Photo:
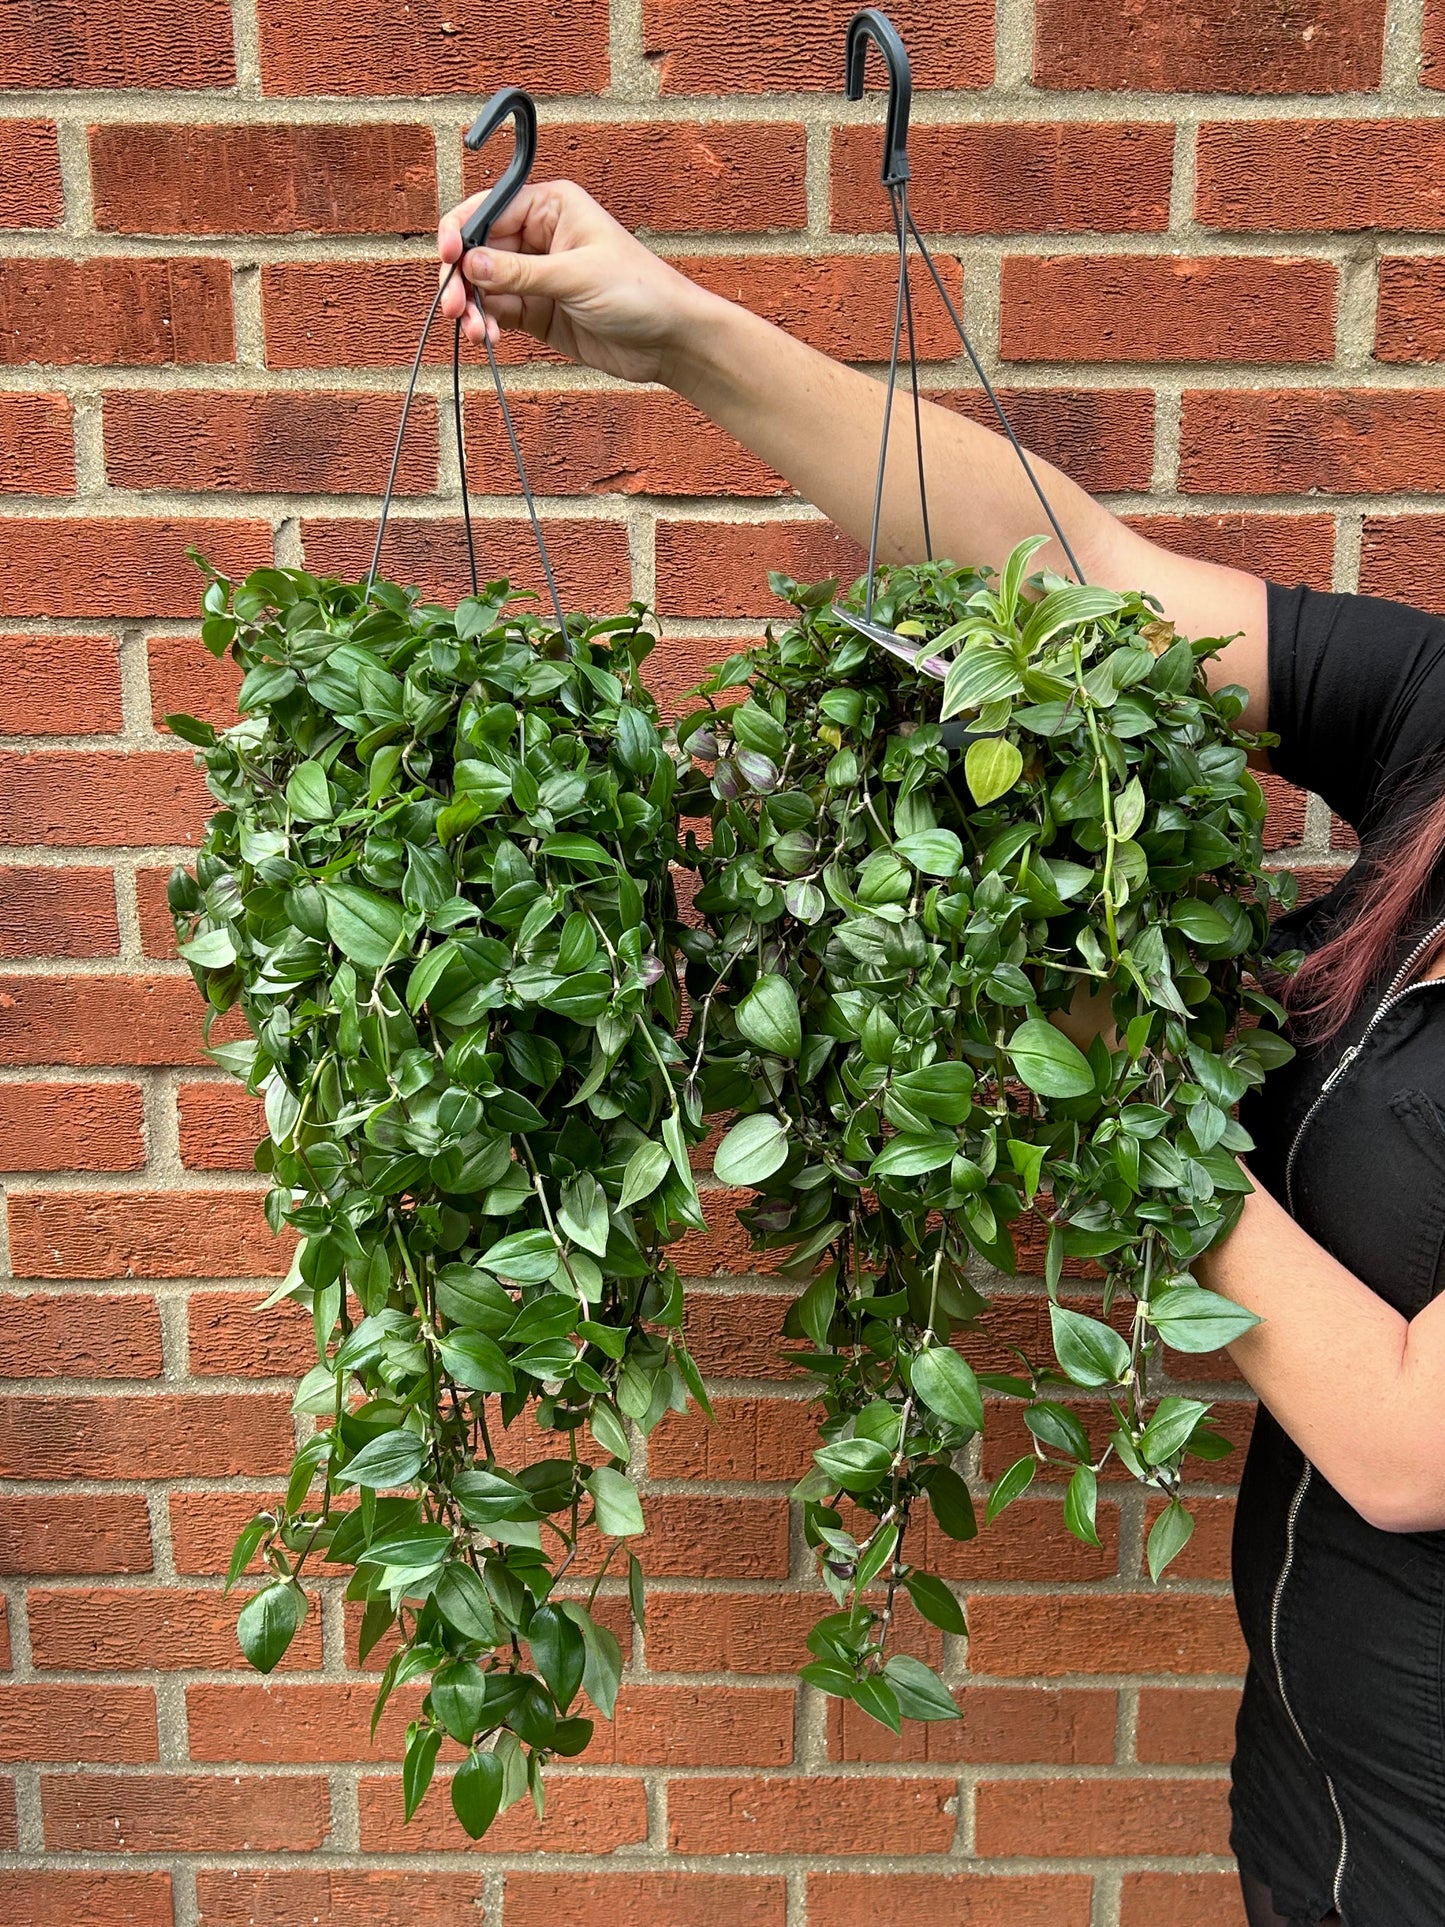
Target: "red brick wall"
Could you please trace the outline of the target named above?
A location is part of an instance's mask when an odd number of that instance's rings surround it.
[[[1055,1497],[1032,1498],[946,1566],[970,1599],[972,1647],[914,1629],[962,1690],[963,1723],[894,1742],[793,1683],[811,1603],[784,1493],[806,1456],[806,1422],[771,1354],[780,1288],[754,1277],[720,1194],[716,1242],[694,1241],[692,1339],[717,1388],[718,1424],[671,1423],[650,1449],[651,1612],[616,1719],[581,1770],[555,1772],[546,1832],[516,1810],[472,1853],[436,1799],[409,1833],[400,1827],[395,1720],[372,1752],[343,1600],[327,1595],[273,1685],[242,1671],[219,1581],[232,1529],[289,1460],[289,1382],[307,1348],[284,1317],[250,1318],[258,1281],[282,1269],[247,1172],[252,1107],[201,1065],[197,1002],[167,937],[163,873],[194,841],[205,805],[190,759],[155,723],[175,706],[224,714],[234,684],[197,650],[191,541],[233,571],[265,558],[362,567],[410,348],[430,284],[429,231],[464,184],[460,129],[496,83],[520,80],[543,99],[542,170],[571,172],[700,276],[835,352],[877,362],[892,319],[875,100],[854,111],[838,95],[843,0],[515,0],[343,0],[319,13],[273,0],[18,0],[0,13],[0,447],[0,1171],[9,1172],[0,1367],[14,1381],[0,1421],[0,1874],[6,1918],[145,1927],[605,1922],[637,1927],[848,1927],[930,1919],[984,1927],[1223,1927],[1234,1922],[1223,1777],[1241,1657],[1226,1584],[1232,1460],[1199,1487],[1197,1537],[1158,1593],[1141,1580],[1144,1494],[1113,1485],[1097,1554],[1064,1535]],[[916,205],[1029,441],[1169,542],[1292,580],[1376,589],[1444,608],[1445,0],[957,0],[897,8],[916,62]],[[665,688],[768,613],[767,568],[819,575],[858,558],[778,480],[667,395],[609,388],[511,342],[512,390],[567,594],[594,604],[653,598],[666,617]],[[401,486],[388,568],[454,595],[463,579],[439,333]],[[529,575],[534,567],[487,388],[475,387],[467,424],[485,562]],[[1274,841],[1311,880],[1342,861],[1321,805],[1278,791]],[[919,309],[929,388],[972,411],[976,392],[932,301]],[[1249,1405],[1226,1379],[1226,1429],[1243,1440]],[[1020,1329],[1034,1324],[1036,1288],[1014,1286]],[[978,1476],[1013,1452],[999,1424]]]

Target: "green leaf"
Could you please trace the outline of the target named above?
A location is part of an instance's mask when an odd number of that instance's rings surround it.
[[[202,969],[225,969],[236,961],[237,953],[230,931],[225,926],[203,931],[189,941],[178,945],[178,953],[188,963]]]
[[[295,767],[286,785],[286,802],[292,815],[303,819],[317,821],[328,820],[332,813],[331,794],[326,772],[322,764],[316,761],[306,761]]]
[[[904,1584],[916,1608],[924,1618],[947,1633],[962,1636],[967,1632],[965,1613],[952,1590],[943,1580],[928,1574],[915,1571],[905,1577]]]
[[[583,1171],[572,1178],[563,1188],[557,1214],[560,1227],[573,1241],[599,1257],[605,1256],[610,1228],[607,1200],[601,1185],[591,1173]]]
[[[543,1228],[508,1235],[496,1242],[476,1261],[488,1270],[519,1283],[539,1283],[551,1278],[558,1268],[559,1254],[553,1234]]]
[[[901,1714],[899,1697],[887,1680],[876,1674],[868,1674],[864,1678],[852,1682],[847,1696],[867,1715],[896,1734],[901,1732]]]
[[[1128,1376],[1131,1363],[1130,1347],[1120,1334],[1099,1321],[1051,1301],[1049,1308],[1053,1345],[1060,1366],[1075,1384],[1092,1389],[1120,1383]]]
[[[946,879],[956,876],[963,863],[963,845],[955,832],[945,829],[931,829],[900,838],[894,845],[895,852],[925,875]]]
[[[946,1346],[929,1346],[915,1354],[911,1366],[911,1378],[914,1389],[929,1409],[948,1423],[978,1432],[984,1429],[984,1415],[981,1392],[973,1369],[961,1355]]]
[[[664,1146],[650,1142],[640,1144],[630,1157],[624,1172],[619,1207],[626,1211],[652,1194],[671,1168],[672,1160],[669,1152]]]
[[[905,1654],[895,1654],[885,1663],[884,1674],[897,1696],[900,1709],[905,1717],[925,1721],[953,1720],[961,1717],[960,1711],[944,1683],[932,1669],[917,1659]]]
[[[735,1186],[753,1186],[761,1183],[774,1174],[788,1159],[788,1142],[785,1128],[776,1117],[763,1113],[745,1117],[729,1131],[720,1144],[714,1160],[714,1173],[720,1183]]]
[[[337,883],[321,885],[328,935],[345,956],[363,968],[374,971],[383,968],[400,946],[404,927],[401,909],[396,903],[353,884]]]
[[[444,1368],[455,1383],[465,1389],[487,1393],[510,1392],[515,1386],[514,1374],[503,1351],[493,1338],[480,1331],[464,1329],[438,1339],[438,1351]]]
[[[619,1538],[642,1534],[646,1529],[640,1500],[635,1487],[626,1475],[610,1467],[595,1468],[584,1482],[593,1499],[598,1527],[606,1535]]]
[[[1011,1163],[1021,1178],[1025,1203],[1031,1203],[1038,1189],[1047,1147],[1040,1143],[1027,1143],[1020,1139],[1010,1138],[1007,1142],[1007,1152]]]
[[[1090,585],[1068,584],[1050,592],[1033,609],[1023,627],[1022,636],[1023,646],[1031,653],[1038,651],[1046,641],[1064,630],[1102,619],[1118,612],[1123,607],[1123,598],[1115,592]]]
[[[262,1588],[247,1600],[238,1615],[237,1636],[243,1653],[253,1668],[264,1673],[270,1673],[283,1657],[306,1615],[307,1603],[303,1589],[293,1581],[277,1581]]]
[[[1232,926],[1226,917],[1214,904],[1198,898],[1187,898],[1175,904],[1168,915],[1172,926],[1181,930],[1194,942],[1209,945],[1229,942],[1233,936]]]
[[[971,1494],[965,1481],[948,1465],[934,1464],[925,1468],[919,1475],[937,1523],[946,1536],[958,1542],[965,1542],[977,1536],[977,1523]]]
[[[1199,1422],[1209,1409],[1207,1404],[1194,1400],[1172,1396],[1162,1398],[1137,1442],[1137,1451],[1146,1464],[1157,1465],[1165,1463],[1180,1451]]]
[[[474,1840],[483,1838],[499,1810],[503,1791],[504,1775],[501,1763],[492,1752],[473,1750],[452,1778],[451,1798],[454,1811],[465,1832]]]
[[[798,1324],[819,1352],[826,1350],[837,1299],[836,1266],[828,1265],[815,1276],[797,1301],[796,1310]]]
[[[874,1159],[869,1169],[872,1177],[901,1177],[921,1175],[938,1169],[951,1162],[958,1150],[958,1139],[954,1133],[945,1133],[923,1137],[901,1134],[890,1141]]]
[[[1065,1497],[1064,1511],[1066,1527],[1077,1539],[1097,1547],[1101,1545],[1096,1525],[1097,1476],[1091,1467],[1081,1465],[1073,1473]]]
[[[1146,1558],[1151,1578],[1156,1584],[1168,1566],[1188,1542],[1194,1530],[1194,1520],[1181,1501],[1176,1498],[1168,1504],[1151,1527],[1146,1544]]]
[[[1010,739],[999,736],[979,739],[970,744],[965,755],[964,773],[969,790],[980,807],[987,806],[1014,787],[1023,769],[1022,753]]]
[[[409,1730],[403,1762],[404,1819],[408,1822],[414,1817],[431,1783],[442,1736],[441,1728],[413,1723]]]
[[[813,1456],[817,1465],[834,1484],[848,1491],[868,1491],[889,1471],[892,1455],[887,1447],[871,1439],[854,1437],[815,1449]]]
[[[440,1668],[433,1677],[430,1696],[433,1711],[451,1737],[463,1745],[469,1745],[484,1721],[488,1687],[488,1676],[476,1661],[453,1660]]]
[[[1257,1316],[1214,1291],[1188,1282],[1155,1289],[1148,1303],[1148,1318],[1170,1347],[1185,1353],[1207,1352],[1225,1346],[1260,1322]]]
[[[539,1606],[529,1623],[527,1635],[533,1661],[551,1693],[558,1708],[565,1711],[581,1687],[585,1670],[586,1646],[580,1630],[556,1605]]]
[[[989,1494],[985,1511],[986,1522],[991,1523],[1009,1504],[1026,1490],[1034,1477],[1037,1461],[1031,1453],[1017,1459],[995,1480]]]
[[[426,1460],[427,1450],[425,1442],[417,1433],[402,1428],[385,1432],[370,1442],[335,1474],[338,1483],[375,1489],[406,1485],[415,1480]]]
[[[448,1562],[432,1594],[437,1607],[450,1627],[466,1641],[485,1646],[495,1645],[499,1637],[499,1630],[483,1582],[473,1568],[459,1560]]]
[[[736,1019],[740,1033],[758,1049],[773,1055],[796,1058],[802,1049],[802,1023],[796,996],[788,979],[778,975],[766,975],[760,978],[738,1007]]]
[[[1046,1019],[1028,1019],[1014,1032],[1007,1045],[1007,1052],[1019,1076],[1029,1089],[1044,1097],[1067,1098],[1090,1095],[1095,1087],[1094,1073],[1087,1059],[1074,1043]]]
[[[605,1719],[612,1719],[622,1670],[622,1655],[617,1639],[608,1628],[597,1623],[579,1601],[558,1601],[559,1610],[571,1618],[582,1634],[587,1654],[583,1682],[585,1693]]]
[[[223,1590],[229,1592],[246,1570],[266,1536],[274,1527],[275,1522],[270,1515],[259,1515],[247,1523],[238,1536],[231,1555]]]

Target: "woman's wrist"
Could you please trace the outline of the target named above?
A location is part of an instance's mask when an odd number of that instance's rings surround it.
[[[768,327],[747,309],[686,279],[678,300],[677,313],[660,356],[662,381],[673,391],[711,415],[737,391],[739,371],[757,363],[757,343],[750,357],[745,340],[753,330]]]

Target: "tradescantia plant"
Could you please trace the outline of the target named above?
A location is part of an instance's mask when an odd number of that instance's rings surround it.
[[[365,590],[291,569],[261,569],[236,585],[213,573],[205,593],[204,644],[240,663],[242,721],[225,731],[179,716],[170,727],[198,747],[217,806],[194,865],[170,880],[181,951],[215,1016],[238,1007],[249,1033],[210,1052],[265,1100],[269,1221],[301,1234],[294,1265],[277,1292],[311,1311],[318,1358],[297,1389],[296,1411],[317,1421],[297,1456],[283,1502],[240,1534],[228,1584],[259,1556],[268,1579],[241,1607],[238,1636],[255,1667],[274,1668],[307,1611],[303,1579],[323,1558],[362,1605],[361,1656],[393,1637],[375,1706],[409,1680],[428,1684],[406,1744],[402,1785],[408,1818],[424,1796],[444,1742],[461,1751],[450,1798],[471,1836],[529,1789],[541,1810],[543,1762],[583,1751],[592,1725],[574,1711],[580,1690],[610,1716],[622,1662],[617,1640],[589,1611],[603,1576],[645,1522],[627,1467],[630,1420],[642,1433],[704,1390],[681,1339],[682,1294],[666,1243],[702,1218],[688,1157],[701,1128],[680,1049],[672,863],[678,762],[637,671],[654,642],[641,609],[559,633],[501,581],[450,611],[382,582]],[[606,1545],[587,1597],[560,1597],[558,1584],[592,1538]],[[634,1613],[643,1609],[639,1566],[625,1551]]]
[[[824,1391],[824,1441],[797,1493],[836,1610],[814,1629],[807,1678],[885,1722],[954,1716],[942,1682],[887,1644],[900,1591],[945,1631],[965,1630],[958,1602],[913,1556],[920,1503],[954,1539],[977,1530],[969,1490],[951,1460],[985,1425],[984,1391],[1022,1400],[1033,1447],[992,1485],[989,1519],[1026,1488],[1039,1464],[1068,1468],[1067,1526],[1094,1544],[1097,1473],[1111,1456],[1168,1498],[1147,1545],[1156,1579],[1193,1527],[1180,1492],[1185,1456],[1213,1459],[1229,1449],[1197,1399],[1148,1396],[1147,1366],[1161,1339],[1184,1352],[1214,1349],[1256,1321],[1192,1280],[1189,1264],[1233,1223],[1249,1184],[1234,1155],[1250,1147],[1230,1108],[1290,1047],[1270,1028],[1283,1014],[1256,981],[1272,901],[1289,901],[1293,882],[1262,869],[1264,796],[1245,766],[1244,691],[1207,689],[1202,666],[1220,642],[1182,640],[1149,600],[1025,574],[1039,540],[1016,549],[1001,577],[938,563],[886,572],[872,614],[947,676],[943,682],[870,644],[833,611],[835,586],[773,581],[796,618],[713,673],[678,739],[711,773],[683,792],[683,810],[711,814],[710,844],[692,847],[706,929],[682,933],[693,1014],[690,1073],[709,1108],[740,1111],[714,1162],[720,1180],[755,1190],[743,1221],[803,1287],[785,1326]],[[988,1323],[969,1261],[1016,1270],[1015,1222],[1028,1207],[1041,1216],[1053,1359],[1024,1357],[1015,1373],[976,1373],[951,1339]],[[1085,990],[1107,993],[1113,1023],[1084,1050],[1051,1021]],[[1104,1265],[1099,1318],[1059,1302],[1069,1259]],[[1107,1422],[1097,1445],[1062,1395],[1092,1393]],[[942,724],[963,719],[972,738],[961,758]]]

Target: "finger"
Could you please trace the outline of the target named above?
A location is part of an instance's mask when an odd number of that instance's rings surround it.
[[[449,263],[459,257],[462,251],[461,240],[461,229],[476,211],[485,198],[485,193],[478,193],[471,196],[444,214],[438,226],[438,251],[443,261]]]
[[[488,248],[470,250],[462,260],[462,273],[468,282],[487,295],[530,296],[557,299],[562,298],[575,280],[575,265],[566,258]]]

